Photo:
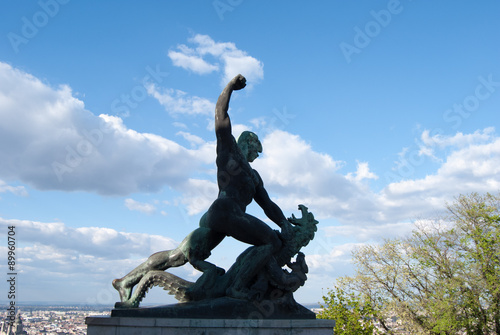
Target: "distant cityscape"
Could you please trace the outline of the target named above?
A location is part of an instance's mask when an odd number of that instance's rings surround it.
[[[87,327],[85,323],[86,316],[109,316],[113,306],[86,306],[54,305],[19,305],[18,310],[21,317],[24,334],[33,335],[87,335]],[[0,320],[0,335],[3,329],[7,329],[7,305],[1,305]],[[15,329],[11,334],[16,334]]]

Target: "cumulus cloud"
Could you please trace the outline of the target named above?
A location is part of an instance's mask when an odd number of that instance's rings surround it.
[[[255,161],[254,165],[266,176],[265,181],[285,187],[289,187],[289,191],[300,187],[308,187],[316,183],[321,179],[327,178],[335,172],[342,166],[342,162],[335,161],[329,155],[318,153],[312,150],[311,146],[298,136],[279,130],[277,130],[263,138],[263,157]],[[321,172],[321,176],[316,175],[317,172]]]
[[[181,122],[173,122],[172,125],[177,128],[184,129],[188,129],[187,125]]]
[[[462,147],[474,144],[483,143],[490,141],[494,135],[495,130],[494,127],[489,127],[482,130],[477,130],[471,134],[465,134],[458,132],[452,136],[447,136],[440,134],[436,134],[431,137],[429,129],[422,132],[421,139],[423,143],[427,146],[432,147],[438,147],[442,148],[450,146],[458,147]]]
[[[194,179],[190,178],[183,187],[184,192],[181,201],[186,207],[187,211],[189,215],[194,215],[206,211],[213,201],[217,198],[218,192],[218,187],[216,182],[206,180]]]
[[[158,251],[172,249],[179,245],[177,241],[162,236],[137,233],[120,232],[110,228],[94,227],[70,227],[61,222],[41,222],[28,220],[6,219],[0,218],[0,229],[6,233],[8,226],[15,226],[17,238],[22,239],[22,243],[18,244],[16,250],[16,270],[23,279],[19,283],[19,301],[43,301],[47,299],[54,299],[50,292],[57,291],[60,295],[58,299],[66,301],[93,304],[97,303],[110,305],[119,300],[119,294],[111,287],[111,281],[124,275],[141,263],[151,254]],[[179,269],[183,274],[184,279],[189,273],[189,269]],[[0,252],[7,255],[7,248],[0,246]]]
[[[348,205],[354,196],[359,193],[356,185],[338,171],[343,167],[343,162],[336,161],[329,155],[316,152],[303,140],[298,136],[279,130],[277,130],[265,136],[263,140],[263,155],[252,164],[259,171],[267,188],[279,197],[280,204],[290,210],[295,210],[299,202],[314,208],[315,213],[321,217],[336,215],[341,211],[349,211]]]
[[[343,271],[338,271],[338,268],[345,268],[349,263],[351,259],[351,254],[354,249],[363,245],[362,243],[344,243],[346,244],[329,245],[324,247],[326,252],[320,253],[314,253],[306,256],[306,261],[312,272],[314,271],[318,273],[333,272],[337,272],[337,275],[341,275]]]
[[[213,162],[212,144],[201,144],[193,149],[186,149],[173,141],[153,134],[137,132],[126,127],[119,117],[107,115],[96,116],[86,109],[83,102],[74,97],[70,88],[65,85],[53,88],[34,77],[4,63],[0,63],[0,162],[0,178],[7,180],[17,180],[42,190],[88,191],[103,194],[126,195],[133,192],[156,192],[166,185],[175,188],[208,161]],[[21,188],[9,188],[5,190],[23,193]]]
[[[474,192],[498,192],[500,188],[500,138],[495,136],[491,127],[484,130],[466,135],[458,133],[445,139],[441,139],[439,143],[445,143],[450,151],[443,159],[443,163],[434,173],[418,179],[412,179],[391,183],[384,188],[379,195],[381,204],[387,214],[399,218],[403,217],[402,209],[406,209],[406,216],[413,215],[418,217],[418,213],[428,213],[442,207],[445,201],[450,201],[459,194]]]
[[[199,56],[195,54],[195,50],[189,48],[183,45],[181,45],[177,48],[181,51],[169,51],[168,55],[171,59],[174,65],[194,72],[198,74],[205,74],[210,73],[219,69],[217,65],[210,64],[204,60]]]
[[[83,227],[75,228],[69,227],[61,222],[41,222],[28,220],[8,219],[0,218],[0,226],[6,227],[15,225],[17,233],[22,234],[23,243],[33,243],[46,250],[58,250],[58,253],[64,254],[66,250],[71,250],[70,254],[75,255],[86,255],[90,257],[100,257],[109,259],[124,258],[132,258],[138,256],[149,255],[159,250],[174,249],[178,243],[174,240],[157,235],[151,235],[140,233],[136,233],[120,232],[110,228],[94,227]],[[39,256],[50,258],[50,253],[46,253]],[[69,254],[65,259],[69,262],[71,258]]]
[[[471,134],[465,134],[458,132],[453,136],[438,134],[431,135],[430,130],[424,130],[421,136],[419,146],[419,154],[436,159],[435,152],[437,150],[442,150],[449,147],[456,148],[461,148],[472,145],[477,144],[485,143],[491,140],[494,136],[495,129],[493,127],[489,127],[482,130],[477,130]]]
[[[125,204],[125,205],[129,210],[134,211],[138,211],[147,214],[151,214],[155,212],[156,211],[156,207],[154,205],[146,203],[142,203],[134,200],[130,198],[128,198],[124,200]]]
[[[359,182],[365,179],[378,179],[378,176],[369,170],[369,167],[367,162],[358,162],[357,165],[357,171],[354,173],[348,173],[346,176],[347,180]]]
[[[368,178],[373,179],[377,176],[369,170],[368,164],[358,163],[357,172],[342,173],[343,162],[335,161],[331,156],[316,152],[298,136],[282,131],[276,130],[263,138],[263,156],[252,164],[260,173],[268,190],[272,193],[277,203],[285,209],[293,211],[299,203],[304,203],[321,219],[336,219],[341,225],[328,229],[329,233],[354,237],[362,241],[372,238],[404,234],[410,231],[410,221],[423,217],[432,217],[444,209],[445,202],[450,201],[459,194],[474,192],[498,192],[500,188],[500,138],[496,137],[493,129],[489,128],[470,134],[459,134],[440,139],[441,143],[446,143],[447,152],[440,167],[432,174],[419,178],[390,183],[378,192],[373,191],[368,185],[358,181]]]
[[[397,222],[395,223],[381,223],[377,225],[365,226],[342,225],[338,226],[330,226],[324,228],[327,236],[342,236],[347,238],[355,236],[357,240],[363,241],[376,240],[397,236],[404,236],[410,234],[414,226],[408,222]]]
[[[177,46],[177,50],[171,50],[168,54],[174,65],[180,67],[198,74],[207,74],[213,72],[222,72],[221,86],[223,86],[236,75],[240,73],[246,77],[248,82],[249,87],[263,79],[264,74],[262,62],[251,56],[248,53],[237,48],[235,44],[230,42],[215,42],[210,36],[198,34],[187,40],[194,46],[192,47],[182,44]]]
[[[164,89],[157,88],[153,83],[146,86],[148,94],[154,97],[164,107],[167,112],[174,115],[178,114],[193,115],[209,115],[213,113],[215,109],[215,104],[207,99],[189,95],[185,92],[178,90],[164,88]]]
[[[181,131],[180,131],[175,134],[181,136],[191,144],[191,146],[194,146],[203,145],[205,142],[202,138],[193,134],[187,132]]]

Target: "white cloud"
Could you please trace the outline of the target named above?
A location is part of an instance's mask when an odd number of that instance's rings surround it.
[[[187,211],[189,215],[193,215],[201,213],[207,210],[208,208],[217,197],[218,193],[218,187],[216,183],[207,180],[193,179],[189,179],[183,187],[183,196],[181,201],[186,207]]]
[[[215,104],[207,99],[194,96],[190,96],[185,92],[179,90],[169,89],[159,89],[153,84],[149,84],[147,87],[148,94],[157,99],[160,104],[164,107],[166,111],[174,115],[176,114],[195,115],[211,115],[215,109]]]
[[[201,55],[207,55],[207,54],[218,57],[223,55],[230,51],[234,51],[238,50],[234,43],[228,42],[215,42],[211,37],[207,35],[198,34],[193,37],[188,40],[188,41],[197,45],[196,52]]]
[[[236,51],[225,54],[221,57],[224,63],[224,75],[221,82],[221,85],[225,85],[234,77],[238,74],[242,74],[247,80],[248,84],[250,88],[256,83],[263,79],[264,75],[263,68],[263,64],[259,61],[253,57],[249,56],[244,52],[237,49]]]
[[[298,204],[302,203],[311,208],[319,217],[330,216],[335,212],[335,216],[339,214],[336,210],[342,203],[349,203],[359,187],[338,172],[343,165],[342,161],[336,161],[329,155],[316,152],[303,140],[299,136],[277,130],[262,138],[263,155],[252,164],[261,175],[267,189],[279,197],[279,205],[283,206],[289,210],[295,210]]]
[[[408,232],[408,222],[423,217],[433,217],[444,208],[445,202],[452,201],[456,195],[473,192],[498,192],[500,188],[500,138],[494,136],[493,130],[489,128],[470,134],[450,136],[447,142],[448,154],[443,158],[443,162],[436,172],[423,178],[406,180],[389,184],[378,193],[358,181],[368,178],[376,178],[375,174],[369,171],[367,164],[359,163],[356,173],[341,174],[342,163],[334,160],[331,156],[316,152],[298,136],[281,131],[274,131],[263,138],[263,156],[252,163],[262,176],[265,185],[276,201],[285,211],[293,211],[299,203],[305,204],[320,220],[331,218],[340,222],[340,227],[332,228],[335,233],[348,235],[359,240],[365,240],[369,237],[396,236]]]
[[[249,121],[251,124],[257,128],[263,128],[265,127],[267,123],[267,119],[264,117],[260,117],[253,119]]]
[[[380,197],[382,204],[394,209],[397,205],[420,210],[424,212],[443,206],[445,201],[449,201],[459,194],[474,192],[498,192],[500,188],[500,138],[493,136],[490,129],[485,129],[482,134],[488,133],[489,138],[484,138],[479,141],[471,141],[472,135],[481,133],[479,131],[465,136],[459,133],[445,141],[452,151],[444,158],[444,162],[436,172],[420,179],[408,180],[390,184],[381,192]],[[465,142],[458,139],[469,138]],[[411,210],[416,215],[415,210]]]
[[[384,212],[386,217],[396,220],[413,219],[423,216],[432,216],[437,210],[442,210],[446,201],[452,201],[455,196],[472,192],[498,192],[500,188],[500,138],[494,136],[491,127],[487,129],[464,135],[460,133],[449,137],[442,137],[437,143],[448,148],[450,152],[443,158],[443,162],[436,172],[423,178],[406,180],[389,184],[380,193],[376,195],[379,201],[379,208]]]
[[[461,178],[463,183],[475,183],[477,187],[483,189],[480,184],[483,184],[487,181],[492,179],[500,182],[499,176],[500,172],[500,138],[496,138],[488,143],[476,145],[471,145],[460,150],[454,152],[448,156],[447,160],[439,170],[437,175],[446,175],[455,178],[458,182]],[[463,179],[463,177],[469,177],[469,180]]]
[[[353,250],[363,245],[363,243],[346,243],[342,244],[337,244],[328,246],[327,252],[306,254],[306,261],[310,270],[310,273],[314,273],[317,275],[329,273],[330,275],[334,274],[337,276],[344,275],[345,273],[344,269],[350,268],[351,255]]]
[[[337,171],[342,165],[340,161],[335,161],[328,155],[314,152],[309,144],[302,140],[298,135],[294,135],[280,130],[276,130],[268,135],[262,140],[263,146],[263,157],[257,160],[254,164],[257,168],[266,177],[264,181],[284,186],[289,186],[291,190],[298,187],[308,187],[327,177]],[[323,175],[317,175],[318,171]]]
[[[245,76],[249,87],[263,79],[264,74],[262,62],[247,54],[247,52],[238,49],[234,43],[228,42],[215,42],[210,36],[198,34],[188,40],[194,47],[194,49],[183,44],[177,46],[177,51],[172,50],[167,54],[172,60],[174,65],[191,71],[198,74],[205,74],[222,70],[221,86],[225,86],[236,74],[241,74]],[[211,59],[211,63],[206,58]]]
[[[17,264],[16,268],[22,281],[18,283],[19,301],[43,301],[53,299],[52,292],[56,291],[60,294],[57,299],[63,301],[93,304],[97,303],[110,305],[119,300],[119,295],[111,285],[111,281],[124,275],[141,263],[150,255],[161,250],[167,250],[175,248],[179,243],[171,239],[156,235],[120,232],[113,229],[96,227],[86,227],[72,228],[60,222],[49,223],[26,220],[4,219],[0,218],[0,225],[1,231],[7,232],[7,226],[16,226],[16,236],[23,240],[16,248]],[[176,271],[181,273],[181,277],[185,278],[189,275],[190,267],[186,269],[180,268]],[[0,246],[0,252],[7,255],[7,248]]]
[[[495,129],[493,127],[489,127],[482,130],[478,130],[471,134],[465,134],[458,132],[452,136],[447,136],[440,134],[430,135],[430,130],[423,130],[421,137],[421,141],[419,144],[419,155],[428,156],[436,160],[440,160],[436,156],[435,149],[442,150],[449,147],[456,148],[461,148],[475,144],[485,143],[491,140],[494,136]]]
[[[173,122],[172,125],[177,128],[184,129],[188,129],[187,125],[183,123],[179,122]]]
[[[191,55],[187,53],[192,50],[184,46],[178,46],[181,52],[177,51],[169,51],[168,54],[172,61],[175,66],[181,67],[187,70],[190,70],[198,74],[207,74],[214,71],[219,70],[217,65],[210,64],[197,55]]]
[[[80,255],[86,255],[94,257],[101,257],[111,259],[118,259],[132,258],[138,255],[142,257],[147,256],[159,250],[174,249],[178,243],[171,239],[156,235],[151,235],[140,233],[135,233],[119,232],[113,229],[98,227],[85,227],[75,228],[69,227],[60,222],[41,222],[28,220],[6,219],[0,218],[0,226],[16,226],[16,234],[22,235],[23,243],[27,244],[31,243],[65,253],[64,250],[71,250],[71,254]]]
[[[181,136],[191,144],[192,146],[203,145],[205,142],[202,138],[193,134],[187,132],[181,131],[180,131],[175,134]]]
[[[106,194],[125,195],[134,192],[156,192],[166,185],[176,188],[194,172],[198,171],[214,155],[211,151],[212,144],[199,145],[197,149],[186,149],[175,142],[153,134],[140,133],[126,127],[119,117],[107,115],[96,116],[84,108],[83,102],[73,97],[71,90],[68,86],[52,88],[34,77],[0,62],[0,162],[0,178],[7,180],[17,180],[41,190],[62,190],[69,191],[80,190]],[[23,193],[22,188],[9,188],[5,190]],[[192,100],[195,106],[204,105],[202,101]]]
[[[365,226],[342,225],[340,226],[329,226],[324,228],[327,236],[341,236],[349,238],[354,236],[357,240],[362,241],[377,240],[391,237],[408,235],[412,231],[413,227],[412,223],[408,222],[398,222],[396,223],[381,223],[377,225]]]
[[[128,199],[125,199],[125,205],[128,209],[134,211],[138,211],[147,214],[151,214],[155,212],[156,211],[156,207],[154,205],[146,203],[142,203],[134,200],[130,198],[126,198]]]
[[[489,127],[482,130],[478,130],[471,134],[465,134],[458,132],[452,136],[445,136],[438,134],[431,136],[429,130],[425,130],[422,132],[421,139],[423,143],[427,146],[432,147],[438,147],[442,148],[450,146],[458,147],[462,147],[473,144],[484,143],[490,141],[494,135],[495,128]]]
[[[357,171],[354,173],[349,173],[345,176],[348,180],[353,181],[360,182],[365,179],[378,179],[378,176],[369,170],[369,167],[367,162],[358,162],[357,165]]]
[[[14,186],[8,185],[2,180],[0,180],[0,193],[2,193],[9,192],[19,196],[27,196],[28,194],[24,186]]]

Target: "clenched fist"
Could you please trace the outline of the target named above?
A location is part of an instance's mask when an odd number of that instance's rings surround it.
[[[232,86],[233,90],[239,90],[243,89],[246,85],[246,78],[240,74],[236,75],[231,81]]]

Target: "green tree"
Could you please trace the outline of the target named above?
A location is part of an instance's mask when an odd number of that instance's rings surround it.
[[[462,273],[464,277],[462,291],[466,297],[465,301],[464,316],[471,316],[465,318],[464,326],[469,334],[485,334],[489,333],[500,334],[500,205],[500,197],[489,194],[483,196],[473,194],[467,197],[459,197],[456,203],[448,207],[451,219],[456,223],[456,233],[460,241],[458,255],[463,261],[466,271]]]
[[[341,290],[350,292],[369,301],[375,320],[379,322],[383,331],[388,334],[408,333],[415,334],[500,334],[500,196],[488,194],[483,195],[473,194],[459,196],[453,204],[446,206],[448,212],[446,216],[432,220],[420,220],[415,223],[415,228],[409,237],[387,240],[378,245],[365,245],[353,251],[353,260],[356,270],[356,276],[340,278],[337,285]],[[392,318],[397,318],[397,322],[390,322]]]
[[[326,296],[323,296],[324,305],[320,303],[322,310],[317,316],[321,319],[332,319],[336,321],[334,329],[334,334],[341,335],[372,335],[374,332],[374,326],[371,321],[374,316],[374,311],[369,300],[364,299],[352,293],[348,293],[339,287],[335,287],[333,290],[329,290]]]

